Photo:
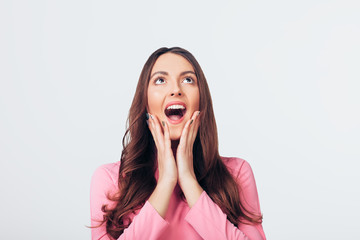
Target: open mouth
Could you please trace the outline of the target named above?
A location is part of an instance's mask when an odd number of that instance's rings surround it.
[[[167,117],[169,119],[173,121],[177,121],[181,119],[182,119],[186,112],[186,107],[183,105],[177,104],[176,104],[168,106],[165,110],[165,114]]]

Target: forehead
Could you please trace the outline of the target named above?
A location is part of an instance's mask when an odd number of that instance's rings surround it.
[[[175,73],[173,74],[180,73],[186,71],[194,71],[193,67],[189,61],[180,55],[172,53],[165,53],[160,56],[156,61],[152,69],[151,74],[157,71],[164,71],[170,73]]]

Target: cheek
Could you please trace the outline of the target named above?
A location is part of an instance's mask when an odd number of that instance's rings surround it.
[[[149,90],[148,93],[148,111],[152,113],[154,113],[160,109],[161,109],[161,103],[162,101],[161,94],[158,93],[160,92]]]
[[[196,91],[194,91],[191,97],[191,101],[193,105],[196,110],[199,110],[200,99],[199,92],[197,89]]]
[[[198,94],[197,98],[197,102],[196,100],[197,105],[197,109],[199,109],[200,101],[200,96]]]

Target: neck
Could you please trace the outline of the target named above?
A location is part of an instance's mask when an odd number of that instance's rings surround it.
[[[179,140],[171,140],[171,146],[173,153],[173,154],[176,160],[176,155],[177,149],[179,142]]]

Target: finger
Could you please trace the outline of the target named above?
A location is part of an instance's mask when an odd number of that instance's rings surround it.
[[[193,118],[194,120],[191,125],[191,129],[189,131],[189,135],[188,140],[189,138],[190,142],[194,142],[195,139],[197,135],[200,123],[200,111],[197,111],[193,114],[196,116],[192,116],[195,118]]]
[[[195,111],[192,116],[191,118],[190,125],[194,124],[199,118],[200,112],[201,111]]]
[[[200,111],[195,111],[192,116],[185,125],[180,138],[179,147],[185,147],[185,145],[192,147],[193,144],[197,134],[197,132],[199,125],[199,118]]]
[[[150,113],[148,113],[149,117],[147,121],[148,121],[148,126],[153,137],[154,141],[157,147],[158,145],[159,147],[158,139],[155,128],[155,125],[153,117]]]
[[[152,115],[152,120],[154,123],[154,130],[156,138],[158,143],[156,147],[161,154],[166,154],[161,156],[164,156],[166,160],[167,159],[174,158],[171,148],[170,132],[168,124],[164,121],[161,121],[161,126],[159,120],[156,116]],[[160,159],[159,157],[158,160]]]
[[[164,130],[164,139],[165,147],[167,148],[171,148],[170,132],[168,124],[167,125],[166,121],[162,121],[163,126]]]
[[[188,142],[187,138],[188,140],[188,134],[190,126],[193,123],[194,119],[192,118],[190,118],[186,123],[183,130],[181,135],[180,137],[179,148],[184,147],[184,145]]]
[[[188,131],[188,133],[186,137],[186,143],[190,146],[192,146],[194,142],[197,133],[198,125],[198,121],[199,123],[197,116],[198,118],[199,112],[200,111],[195,111],[192,116],[190,122],[190,124],[187,131]]]
[[[162,125],[157,117],[158,116],[152,115],[151,115],[154,125],[154,130],[156,137],[157,138],[159,143],[161,146],[162,148],[164,145],[164,135]]]

